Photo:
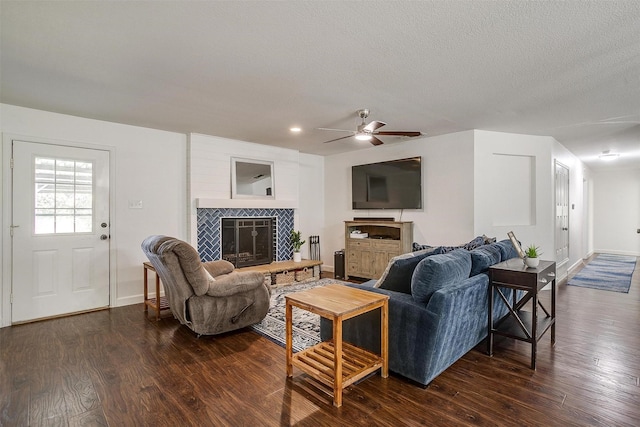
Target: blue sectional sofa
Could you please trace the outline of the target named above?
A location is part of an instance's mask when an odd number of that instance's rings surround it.
[[[425,386],[461,357],[476,346],[487,336],[488,312],[488,291],[489,281],[487,273],[489,266],[517,256],[510,240],[505,240],[481,246],[473,250],[457,249],[443,254],[438,247],[403,255],[392,259],[383,277],[377,281],[373,280],[362,284],[347,284],[353,287],[389,295],[389,369],[394,372]],[[380,309],[348,320],[343,323],[343,339],[365,349],[378,353],[380,349]],[[495,321],[507,314],[508,310],[496,294],[493,312]],[[321,322],[321,338],[325,340],[332,338],[331,322],[323,318]],[[511,290],[502,289],[506,297],[512,301]]]

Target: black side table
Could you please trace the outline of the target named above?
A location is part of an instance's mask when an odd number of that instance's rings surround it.
[[[537,342],[547,330],[551,328],[551,343],[555,345],[556,266],[555,262],[541,260],[537,268],[529,268],[525,266],[522,259],[514,258],[494,265],[489,268],[489,276],[490,282],[489,291],[488,328],[488,353],[491,357],[493,350],[493,336],[497,334],[530,343],[532,347],[531,356],[531,370],[536,368],[536,358]],[[493,318],[494,289],[510,312],[502,319],[494,325]],[[538,299],[538,291],[550,284],[552,285],[551,304],[551,314]],[[521,301],[516,302],[516,294],[514,290],[512,302],[505,295],[499,287],[526,291]],[[521,308],[530,300],[532,300],[532,311],[525,311]],[[543,310],[546,316],[538,316],[538,306]]]

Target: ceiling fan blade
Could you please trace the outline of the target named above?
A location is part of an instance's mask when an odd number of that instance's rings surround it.
[[[374,136],[372,136],[370,142],[371,144],[375,146],[380,145],[384,144],[383,143],[382,141]]]
[[[372,132],[381,127],[386,125],[386,123],[384,122],[376,121],[372,121],[363,128],[364,131]]]
[[[328,143],[344,139],[349,138],[350,138],[354,135],[350,135],[346,136],[330,140],[322,142],[324,143]]]
[[[355,133],[355,131],[351,130],[340,129],[326,128],[315,128],[318,130],[333,131],[346,132]]]
[[[382,131],[374,133],[377,135],[399,136],[401,136],[414,137],[423,135],[422,134],[422,133],[418,131]]]

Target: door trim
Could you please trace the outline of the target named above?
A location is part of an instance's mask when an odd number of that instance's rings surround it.
[[[557,238],[556,234],[557,228],[555,223],[557,204],[557,191],[558,187],[557,170],[558,166],[564,168],[567,172],[567,189],[566,187],[567,195],[567,257],[561,261],[556,260],[558,268],[567,265],[570,260],[571,244],[571,220],[570,222],[571,210],[570,208],[571,204],[571,169],[565,164],[556,159],[555,158],[553,167],[554,179],[553,203],[554,209],[554,255],[558,249],[556,246]]]
[[[2,149],[0,153],[0,168],[2,172],[2,227],[0,251],[0,255],[2,262],[2,284],[0,288],[0,327],[11,326],[11,314],[12,270],[13,266],[12,251],[12,240],[10,234],[10,228],[12,221],[12,174],[10,163],[13,141],[18,141],[108,151],[109,155],[109,183],[110,187],[109,202],[110,231],[111,235],[109,251],[109,307],[115,307],[117,299],[116,256],[117,240],[115,208],[115,164],[116,148],[112,146],[46,138],[6,133],[2,133]]]

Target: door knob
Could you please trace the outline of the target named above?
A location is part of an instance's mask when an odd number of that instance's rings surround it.
[[[107,240],[108,238],[109,237],[105,234],[103,234],[100,236],[100,240]]]

